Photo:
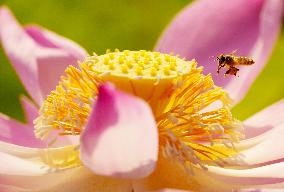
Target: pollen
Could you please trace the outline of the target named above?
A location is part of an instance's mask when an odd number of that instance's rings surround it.
[[[230,111],[231,104],[231,100],[223,89],[214,85],[211,75],[203,75],[201,66],[198,69],[196,60],[188,61],[172,54],[164,54],[157,52],[152,52],[143,50],[139,51],[131,51],[127,50],[121,51],[117,49],[112,53],[109,49],[104,55],[87,57],[83,62],[79,63],[79,67],[69,66],[65,71],[66,75],[62,76],[58,86],[50,94],[46,99],[40,109],[38,118],[34,121],[36,138],[45,139],[50,138],[53,132],[60,136],[71,135],[80,135],[84,128],[92,107],[96,100],[98,93],[98,86],[105,82],[111,82],[119,89],[141,98],[145,100],[151,107],[156,120],[159,133],[160,153],[167,158],[172,159],[185,166],[196,166],[203,168],[208,164],[212,164],[223,165],[226,159],[237,153],[233,146],[242,136],[241,132],[242,128],[240,122],[233,118]]]

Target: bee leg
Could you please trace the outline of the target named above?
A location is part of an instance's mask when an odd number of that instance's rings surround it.
[[[217,73],[219,74],[221,68],[219,64],[218,66]]]
[[[224,77],[226,77],[229,73],[230,75],[232,71],[231,68],[229,69],[225,72]]]
[[[234,68],[234,73],[235,77],[236,75],[239,70],[238,68]]]
[[[217,73],[219,74],[221,68],[219,67],[218,66]]]
[[[217,73],[219,73],[221,68],[225,67],[225,64],[219,64],[218,66]]]

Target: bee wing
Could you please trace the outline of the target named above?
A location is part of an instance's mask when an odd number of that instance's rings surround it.
[[[237,53],[238,49],[233,50],[230,54],[231,55],[235,55]]]

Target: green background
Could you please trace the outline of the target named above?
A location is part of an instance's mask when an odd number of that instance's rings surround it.
[[[0,4],[7,4],[22,24],[32,23],[36,23],[45,27],[77,42],[90,53],[95,52],[99,54],[103,53],[108,48],[130,49],[134,50],[141,49],[151,50],[155,44],[159,36],[163,30],[176,13],[186,5],[190,0],[103,0],[88,0],[84,1],[80,0],[10,0],[2,1],[0,0]],[[278,100],[284,97],[284,35],[282,34],[276,45],[271,58],[263,71],[256,80],[245,99],[232,110],[236,117],[243,120],[256,112]],[[24,121],[23,112],[18,99],[20,94],[26,94],[19,80],[4,54],[2,48],[0,48],[0,112],[20,120]]]

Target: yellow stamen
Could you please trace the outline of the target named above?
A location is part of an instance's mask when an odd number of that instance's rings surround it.
[[[38,138],[45,139],[49,137],[49,133],[55,130],[61,135],[79,135],[83,130],[92,106],[96,99],[99,84],[108,81],[112,82],[119,89],[142,98],[149,103],[155,116],[159,133],[160,151],[165,157],[174,159],[186,166],[189,164],[203,168],[205,164],[210,164],[214,163],[219,165],[223,163],[225,159],[236,153],[232,145],[241,137],[240,130],[241,127],[238,121],[232,118],[230,111],[230,100],[226,93],[219,87],[215,86],[213,81],[210,75],[205,76],[201,74],[203,68],[196,68],[196,60],[188,61],[173,55],[163,54],[156,52],[148,52],[144,50],[138,51],[130,51],[126,50],[121,53],[117,48],[114,52],[107,51],[105,55],[88,57],[82,64],[81,62],[78,69],[70,65],[66,70],[66,75],[61,78],[61,80],[55,90],[51,92],[41,107],[39,117],[34,121],[35,125],[35,134]],[[217,101],[223,105],[210,109]],[[68,167],[70,164],[60,164],[61,167]]]
[[[242,136],[240,132],[242,127],[238,121],[233,119],[229,110],[230,104],[227,94],[219,87],[214,86],[214,84],[210,75],[204,76],[200,74],[201,69],[191,70],[191,74],[177,79],[177,85],[168,102],[167,101],[167,106],[161,114],[156,118],[160,134],[160,146],[162,146],[162,151],[166,156],[177,159],[182,163],[188,161],[203,168],[203,161],[208,161],[219,165],[224,162],[223,159],[227,158],[236,153],[233,144]],[[209,107],[209,105],[216,104],[216,101],[222,101],[222,106],[218,108],[217,107],[209,111],[202,111]],[[226,149],[221,147],[219,144],[226,145]],[[182,82],[184,85],[178,85],[178,81]]]

